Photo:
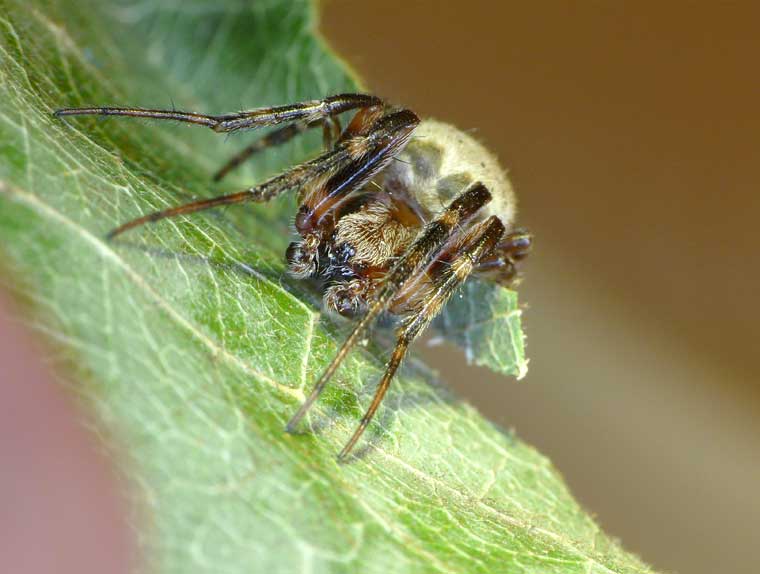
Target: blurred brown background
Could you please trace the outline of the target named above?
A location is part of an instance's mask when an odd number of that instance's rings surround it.
[[[759,3],[637,2],[498,2],[485,0],[363,3],[334,0],[324,3],[323,33],[376,92],[418,111],[475,131],[502,158],[518,191],[522,206],[520,220],[536,234],[536,250],[524,266],[526,279],[520,289],[531,359],[528,380],[518,384],[465,365],[463,356],[437,349],[423,351],[448,383],[501,426],[511,427],[553,460],[583,504],[597,516],[603,527],[660,570],[684,573],[757,572],[756,546],[760,538],[760,303],[760,175]]]

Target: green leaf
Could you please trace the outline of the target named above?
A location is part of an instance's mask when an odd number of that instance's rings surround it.
[[[453,297],[440,317],[435,321],[434,326],[444,337],[456,343],[465,350],[468,362],[487,367],[496,372],[516,376],[520,380],[526,375],[528,366],[524,348],[524,336],[521,329],[521,311],[517,303],[517,294],[513,291],[508,290],[476,280],[469,280],[460,290],[459,294]]]
[[[345,327],[320,321],[318,293],[283,276],[282,252],[288,241],[293,198],[162,223],[108,244],[102,235],[117,224],[147,211],[214,192],[208,175],[248,140],[241,136],[225,140],[201,128],[124,120],[56,120],[49,114],[54,107],[105,103],[176,107],[215,112],[309,98],[353,88],[353,81],[313,35],[314,15],[309,2],[198,0],[106,3],[80,0],[0,0],[0,243],[6,267],[2,280],[28,307],[28,321],[52,342],[68,387],[93,412],[117,464],[130,478],[145,521],[135,525],[150,571],[195,572],[648,572],[648,568],[605,535],[572,498],[558,473],[540,453],[490,424],[435,384],[425,368],[409,364],[394,386],[356,462],[339,466],[333,457],[355,426],[383,364],[376,347],[354,353],[312,416],[315,432],[291,437],[282,428],[336,348]],[[443,328],[469,346],[475,360],[505,371],[525,368],[514,294],[490,290],[491,305],[473,306],[469,295],[456,302],[466,306],[443,322]],[[235,190],[315,151],[318,133],[258,159],[220,189]]]

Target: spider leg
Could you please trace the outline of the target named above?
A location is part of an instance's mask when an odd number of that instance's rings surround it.
[[[302,185],[326,173],[347,162],[350,156],[347,149],[337,147],[312,160],[296,166],[279,175],[272,178],[263,183],[240,192],[222,195],[192,202],[148,214],[130,221],[109,232],[107,237],[111,239],[135,227],[180,215],[184,215],[214,208],[219,206],[247,202],[266,202],[285,190]]]
[[[168,218],[247,201],[258,202],[268,201],[287,189],[304,186],[313,180],[325,175],[331,183],[329,197],[334,200],[342,194],[346,194],[376,174],[406,141],[419,120],[412,112],[402,110],[383,116],[371,136],[359,136],[338,142],[335,147],[312,160],[298,165],[263,183],[243,191],[209,198],[177,206],[149,214],[125,223],[108,234],[109,239],[138,226]],[[344,174],[337,180],[329,173]]]
[[[482,183],[478,182],[467,188],[456,197],[445,210],[423,228],[404,256],[390,270],[374,293],[367,310],[316,383],[311,393],[286,426],[287,431],[293,431],[320,395],[329,380],[353,347],[357,344],[372,321],[389,306],[394,296],[405,284],[433,261],[446,240],[458,231],[460,225],[475,214],[478,210],[491,200],[491,194]]]
[[[485,258],[478,266],[477,272],[507,287],[513,283],[517,276],[516,263],[528,256],[532,246],[532,234],[524,229],[518,229],[506,235],[489,256]]]
[[[279,128],[256,140],[236,154],[214,174],[213,181],[217,182],[221,180],[247,160],[254,155],[270,147],[282,145],[309,129],[322,126],[324,149],[331,149],[340,135],[340,124],[338,118],[328,116],[323,119],[311,122],[300,121]]]
[[[244,129],[250,129],[299,121],[310,123],[351,110],[382,105],[382,100],[373,95],[346,93],[327,97],[321,100],[312,100],[274,107],[265,107],[237,113],[221,115],[209,115],[175,110],[151,109],[132,107],[98,107],[57,109],[54,113],[56,117],[81,115],[124,116],[176,121],[205,126],[217,132],[228,132]]]
[[[368,426],[375,414],[390,385],[391,381],[406,353],[409,346],[440,311],[453,293],[476,269],[481,259],[492,251],[506,230],[498,217],[492,216],[478,224],[462,245],[459,252],[450,263],[443,268],[443,272],[433,278],[430,294],[423,299],[421,305],[404,323],[399,333],[396,345],[371,403],[355,431],[338,456],[338,460],[345,461],[349,454]]]

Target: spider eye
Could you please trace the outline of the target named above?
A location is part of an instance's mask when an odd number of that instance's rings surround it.
[[[355,249],[351,244],[344,243],[335,248],[335,256],[338,262],[342,264],[346,264],[356,253]]]

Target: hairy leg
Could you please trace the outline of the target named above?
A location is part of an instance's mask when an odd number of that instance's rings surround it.
[[[340,169],[357,156],[356,142],[350,139],[341,143],[342,138],[353,134],[350,126],[344,134],[340,135],[340,125],[334,116],[355,109],[370,110],[369,115],[373,117],[384,109],[384,103],[377,97],[363,94],[341,94],[323,99],[276,107],[263,108],[237,114],[215,116],[168,110],[157,110],[137,108],[71,108],[56,110],[55,116],[94,115],[116,115],[181,121],[210,127],[216,131],[228,131],[294,122],[306,125],[324,125],[324,138],[326,142],[338,141],[333,148],[312,161],[301,164],[261,184],[240,192],[218,196],[189,203],[152,213],[128,222],[110,232],[107,237],[112,238],[130,229],[163,219],[247,201],[261,202],[268,201],[283,191],[296,187],[305,188],[310,181]],[[252,153],[267,146],[283,142],[300,132],[298,127],[285,126],[266,137],[253,147]],[[237,157],[217,175],[222,177],[244,159]],[[371,167],[379,154],[360,159]],[[357,116],[366,117],[361,111]],[[360,171],[368,166],[362,164]]]
[[[312,100],[279,106],[267,107],[225,115],[209,115],[175,110],[151,109],[132,107],[107,107],[63,108],[53,112],[56,117],[89,115],[108,116],[124,116],[176,121],[205,126],[217,132],[228,132],[244,129],[250,129],[299,121],[310,123],[351,110],[383,105],[382,100],[373,95],[348,93],[330,96],[321,100]]]
[[[378,385],[374,398],[361,420],[357,428],[338,456],[341,461],[346,459],[374,416],[388,388],[393,377],[413,340],[423,331],[440,311],[458,286],[462,284],[476,268],[481,259],[492,251],[504,232],[504,226],[496,216],[492,216],[476,227],[462,246],[458,255],[443,267],[443,271],[434,278],[432,289],[428,290],[429,295],[423,298],[416,312],[405,321],[399,333],[397,342],[383,376]]]
[[[279,175],[274,177],[263,183],[243,191],[195,201],[152,213],[130,221],[111,231],[108,235],[109,240],[133,228],[164,219],[206,210],[225,205],[230,205],[245,202],[264,202],[268,201],[282,192],[295,187],[302,186],[341,165],[345,164],[350,158],[348,151],[344,148],[335,148],[312,160],[294,167]]]

